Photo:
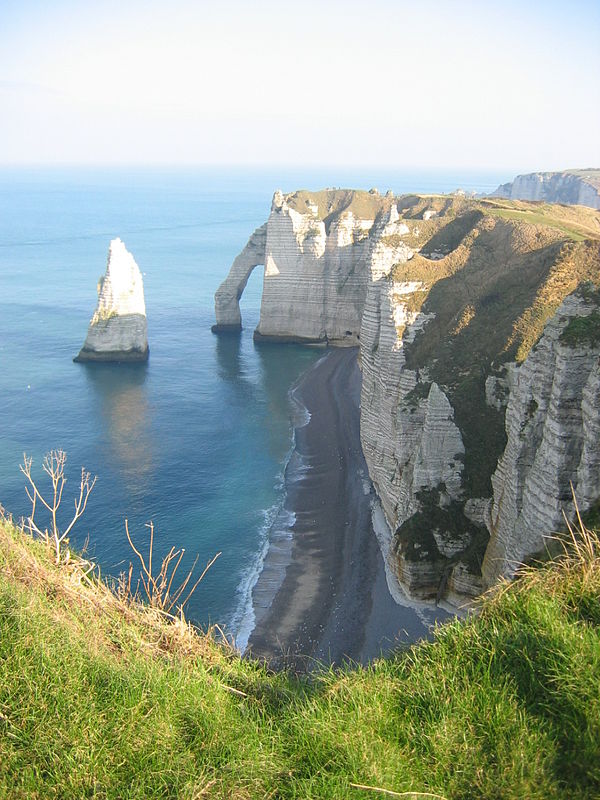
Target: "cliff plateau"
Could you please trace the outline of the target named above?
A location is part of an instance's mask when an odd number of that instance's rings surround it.
[[[98,282],[98,304],[89,325],[87,336],[83,346],[74,362],[94,361],[147,361],[149,353],[147,335],[147,323],[144,298],[142,275],[133,257],[119,237],[110,242],[106,273]]]
[[[501,575],[511,575],[521,561],[543,549],[544,536],[561,527],[562,511],[572,517],[571,483],[584,511],[600,498],[600,472],[596,455],[600,425],[598,413],[598,362],[600,355],[600,306],[595,288],[600,284],[600,214],[591,209],[490,199],[438,196],[383,196],[373,193],[328,190],[316,193],[275,194],[269,222],[252,236],[264,237],[265,283],[257,337],[359,345],[363,376],[361,400],[361,439],[369,471],[393,538],[387,560],[408,594],[421,599],[460,598],[477,595]],[[248,264],[260,259],[254,252],[240,271],[235,268],[216,294],[217,323],[228,325],[227,304],[236,309]]]

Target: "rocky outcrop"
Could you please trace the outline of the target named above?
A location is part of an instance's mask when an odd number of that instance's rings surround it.
[[[106,273],[98,283],[98,304],[90,323],[85,343],[74,361],[79,362],[93,361],[124,362],[147,361],[149,352],[147,334],[147,323],[144,298],[142,275],[132,255],[127,250],[121,239],[117,238],[110,242]]]
[[[264,262],[265,272],[261,314],[255,338],[359,345],[362,371],[361,440],[370,475],[392,536],[387,562],[407,592],[418,599],[458,601],[479,594],[485,586],[540,547],[545,533],[560,527],[563,509],[572,514],[569,483],[573,482],[583,509],[600,497],[600,459],[594,446],[600,432],[598,368],[600,321],[596,338],[577,341],[569,320],[586,321],[583,329],[595,331],[594,294],[572,295],[578,285],[600,283],[600,215],[593,210],[452,197],[380,196],[374,193],[329,190],[313,193],[275,194],[268,222],[255,232],[216,295],[218,327],[240,325],[238,301],[253,265]]]
[[[600,439],[600,320],[597,295],[576,293],[567,297],[546,327],[540,340],[522,365],[512,367],[509,374],[510,396],[506,413],[507,445],[492,479],[493,501],[487,521],[490,539],[483,564],[483,575],[486,585],[492,585],[500,575],[513,575],[518,566],[532,554],[543,553],[553,533],[565,528],[564,514],[571,520],[574,514],[573,491],[583,512],[600,497],[600,456],[598,450]]]
[[[361,440],[372,480],[394,538],[392,567],[402,585],[411,596],[426,599],[445,594],[445,586],[461,556],[472,545],[474,526],[462,514],[460,501],[463,494],[461,477],[465,450],[460,431],[454,420],[454,411],[444,391],[423,372],[406,367],[405,351],[435,315],[413,309],[428,287],[421,281],[394,281],[392,268],[399,263],[409,261],[415,253],[402,239],[409,231],[400,230],[394,238],[389,231],[392,225],[400,226],[392,214],[381,227],[372,243],[369,259],[372,281],[368,289],[361,330],[361,359],[363,374],[361,401]]]
[[[212,331],[240,330],[241,326],[239,301],[252,269],[259,264],[264,265],[264,278],[260,318],[255,334],[257,340],[293,341],[355,346],[358,342],[362,314],[369,278],[366,262],[369,232],[377,215],[390,200],[363,192],[327,190],[317,193],[274,194],[269,220],[255,232],[242,252],[235,260],[228,276],[215,293],[216,324]]]
[[[265,264],[265,255],[268,223],[265,223],[254,231],[243,250],[235,259],[227,277],[219,287],[215,295],[215,307],[216,323],[212,328],[212,332],[236,332],[242,329],[239,302],[254,267]]]
[[[551,203],[575,204],[589,206],[596,209],[600,209],[600,170],[592,169],[557,172],[541,172],[519,175],[511,182],[499,186],[491,196],[519,200],[545,201]]]

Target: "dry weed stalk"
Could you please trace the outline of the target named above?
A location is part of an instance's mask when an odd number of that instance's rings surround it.
[[[58,524],[57,513],[62,501],[63,490],[67,480],[64,475],[66,460],[66,453],[61,450],[53,450],[45,455],[42,465],[43,469],[50,478],[52,489],[52,500],[48,502],[40,492],[34,479],[31,471],[33,459],[23,455],[23,463],[19,468],[30,484],[26,488],[27,495],[32,504],[31,514],[27,519],[25,524],[31,535],[35,533],[48,544],[53,543],[55,550],[56,565],[60,564],[61,546],[66,540],[73,527],[85,511],[89,496],[96,482],[96,476],[92,479],[90,474],[82,466],[80,483],[78,496],[74,500],[75,510],[72,518],[65,529],[61,531]],[[42,531],[35,521],[38,499],[50,514],[50,532],[47,527]]]
[[[210,568],[221,554],[217,553],[207,564],[197,579],[185,594],[198,560],[198,556],[183,580],[178,584],[174,584],[177,572],[185,552],[184,547],[176,550],[173,546],[162,560],[158,573],[154,574],[153,560],[154,540],[154,526],[152,522],[146,524],[150,531],[148,562],[133,543],[128,526],[128,520],[124,520],[127,538],[132,549],[140,561],[140,580],[149,605],[153,608],[169,615],[173,608],[177,608],[183,620],[183,609]],[[133,567],[131,563],[126,577],[123,575],[119,583],[119,592],[124,597],[135,597],[136,593],[131,592],[131,584]]]
[[[565,520],[570,540],[566,546],[563,542],[565,553],[571,561],[575,561],[582,567],[594,567],[600,558],[600,538],[597,532],[588,528],[584,523],[581,514],[575,494],[573,485],[571,482],[571,489],[576,516],[576,522],[570,522],[563,509],[563,516]]]

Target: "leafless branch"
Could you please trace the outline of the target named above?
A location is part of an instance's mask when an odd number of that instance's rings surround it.
[[[60,563],[62,543],[66,540],[75,523],[79,520],[85,511],[90,494],[96,482],[96,476],[92,479],[91,475],[82,468],[79,495],[75,499],[75,510],[72,518],[65,529],[61,531],[59,527],[57,512],[61,505],[66,478],[64,474],[66,461],[66,453],[61,450],[52,450],[44,456],[42,467],[51,480],[52,501],[47,500],[40,491],[32,475],[32,468],[33,460],[25,454],[20,469],[27,479],[26,493],[32,505],[31,513],[27,520],[28,529],[31,534],[35,533],[48,543],[51,538],[55,549],[56,564]],[[43,533],[35,521],[38,499],[50,514],[51,528],[50,533],[46,528]]]
[[[125,528],[128,541],[140,564],[140,580],[149,605],[168,615],[176,607],[182,615],[183,609],[210,568],[222,553],[217,553],[207,564],[202,572],[185,595],[198,561],[198,556],[179,585],[175,581],[178,569],[182,561],[185,551],[184,547],[176,550],[173,546],[163,558],[157,573],[153,574],[154,528],[153,522],[147,523],[150,532],[149,537],[149,549],[147,561],[133,541],[129,529],[128,520],[125,520]],[[133,566],[130,564],[128,577],[126,582],[124,575],[119,587],[126,596],[131,597],[131,578]]]

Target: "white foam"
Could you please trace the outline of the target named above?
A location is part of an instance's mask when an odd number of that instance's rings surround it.
[[[290,556],[293,536],[292,530],[296,520],[295,514],[285,508],[286,492],[280,501],[264,512],[264,523],[260,529],[259,547],[256,557],[242,575],[236,592],[239,597],[237,607],[229,622],[229,628],[233,633],[236,648],[243,654],[247,648],[249,639],[256,625],[256,617],[253,601],[253,591],[263,570],[271,542],[274,546],[283,542],[288,544]],[[297,396],[298,382],[287,392],[291,407],[291,418],[293,429],[291,445],[284,459],[281,472],[276,481],[275,488],[279,490],[290,484],[300,481],[310,469],[310,464],[296,451],[296,431],[310,423],[311,414]],[[273,593],[274,597],[285,576],[286,565],[282,565],[281,581]],[[325,356],[316,363],[324,360]]]
[[[236,648],[243,654],[247,646],[248,640],[255,625],[255,615],[252,600],[252,592],[262,570],[269,545],[269,534],[280,507],[279,503],[263,512],[264,521],[259,532],[259,547],[255,558],[243,572],[236,591],[239,598],[236,610],[230,619],[228,627],[233,633]]]

